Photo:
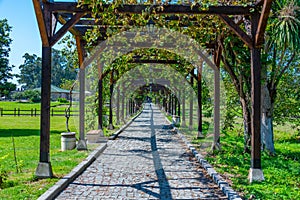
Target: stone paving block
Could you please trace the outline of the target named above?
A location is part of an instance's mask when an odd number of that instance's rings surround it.
[[[59,199],[69,199],[84,198],[103,199],[203,199],[226,199],[226,197],[218,187],[208,176],[202,176],[207,173],[196,160],[203,160],[201,156],[194,158],[193,153],[197,153],[197,150],[190,151],[184,143],[179,135],[162,128],[167,125],[162,114],[154,105],[152,108],[146,106],[144,111],[124,130],[120,134],[117,139],[108,141],[106,150],[75,180],[56,198]],[[209,163],[204,163],[209,167]]]

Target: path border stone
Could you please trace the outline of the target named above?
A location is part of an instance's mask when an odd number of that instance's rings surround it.
[[[61,179],[54,185],[50,188],[37,199],[39,200],[51,200],[55,198],[60,193],[86,169],[89,166],[99,157],[102,152],[106,149],[107,145],[106,143],[103,143],[98,147],[84,160],[72,170],[69,174],[65,176]]]
[[[213,167],[209,164],[207,160],[204,159],[203,155],[201,155],[191,143],[187,140],[183,134],[181,134],[177,129],[176,131],[177,133],[182,140],[189,149],[200,164],[207,172],[213,180],[219,187],[222,191],[228,198],[230,200],[242,200],[242,199],[237,193],[237,192],[232,189],[226,181],[222,178],[220,174],[217,173]]]
[[[236,191],[234,191],[232,187],[230,187],[228,183],[223,178],[220,174],[216,172],[214,168],[209,164],[207,160],[205,160],[203,155],[201,155],[191,143],[187,140],[183,134],[179,132],[178,128],[177,128],[173,126],[173,131],[174,131],[178,134],[181,139],[192,153],[197,160],[200,164],[207,172],[213,180],[227,197],[228,199],[229,200],[243,200],[238,194]],[[172,125],[171,121],[166,117],[164,118]]]

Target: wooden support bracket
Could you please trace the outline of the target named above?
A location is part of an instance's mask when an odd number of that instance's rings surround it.
[[[229,27],[243,42],[250,48],[254,47],[253,46],[253,42],[251,38],[230,18],[226,15],[219,15],[222,21],[229,26]]]
[[[64,36],[66,32],[70,30],[80,19],[84,14],[85,16],[85,13],[83,12],[78,13],[74,14],[72,18],[63,25],[64,26],[60,28],[53,36],[50,40],[50,44],[51,46],[55,44],[58,40]]]
[[[270,13],[272,2],[272,0],[264,0],[262,11],[260,17],[258,24],[258,28],[255,37],[255,46],[259,47],[260,46],[261,46],[264,40],[264,35],[267,24],[267,21]]]

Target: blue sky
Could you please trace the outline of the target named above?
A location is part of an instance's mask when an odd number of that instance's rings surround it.
[[[31,0],[0,0],[0,19],[6,18],[10,26],[12,26],[12,30],[10,36],[13,40],[11,46],[11,50],[9,58],[10,60],[10,65],[14,65],[17,67],[22,64],[24,60],[22,57],[25,53],[34,54],[41,56],[41,41],[37,23],[32,2]],[[18,73],[19,71],[18,69],[14,69],[14,73]]]

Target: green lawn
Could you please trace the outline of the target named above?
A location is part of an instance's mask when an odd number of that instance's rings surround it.
[[[1,102],[0,100],[0,115],[7,116],[32,116],[36,116],[40,115],[40,103],[20,102]],[[50,114],[54,116],[65,116],[65,111],[68,106],[68,103],[51,102]],[[78,108],[71,108],[71,111],[78,110]],[[78,112],[74,113],[72,114],[78,114]]]
[[[225,177],[235,190],[239,192],[248,199],[252,194],[257,199],[300,199],[300,139],[295,130],[294,130],[289,126],[274,126],[276,156],[269,156],[267,153],[263,152],[262,157],[262,167],[266,181],[259,183],[254,183],[250,184],[247,177],[250,166],[250,154],[243,154],[243,134],[239,124],[235,130],[226,132],[221,135],[221,139],[222,151],[211,154],[206,154],[206,158],[224,178]],[[195,139],[195,132],[193,137],[190,136],[191,132],[186,132],[188,133],[187,137],[193,140],[194,146],[199,147],[203,143],[208,142],[204,139]],[[200,152],[204,150],[201,148]]]
[[[65,117],[51,117],[50,155],[51,162],[54,174],[56,178],[51,179],[37,180],[35,179],[34,174],[39,158],[39,123],[40,125],[39,117],[29,117],[23,116],[17,117],[9,116],[5,116],[0,118],[1,121],[0,126],[0,168],[8,172],[8,178],[0,190],[0,199],[35,199],[39,196],[55,183],[58,179],[68,173],[88,155],[89,151],[79,151],[75,150],[62,152],[60,150],[60,133],[65,131]],[[14,154],[12,140],[12,134],[14,137],[18,164],[21,172],[17,173],[14,158]],[[75,128],[71,126],[71,130],[75,130]],[[96,148],[93,145],[92,149]]]
[[[22,102],[14,101],[16,102],[0,101],[0,108],[9,109],[20,108],[22,110],[28,110],[32,108],[35,109],[40,109],[40,103]],[[51,107],[62,108],[68,107],[66,106],[69,104],[65,104],[57,102],[51,102]]]

